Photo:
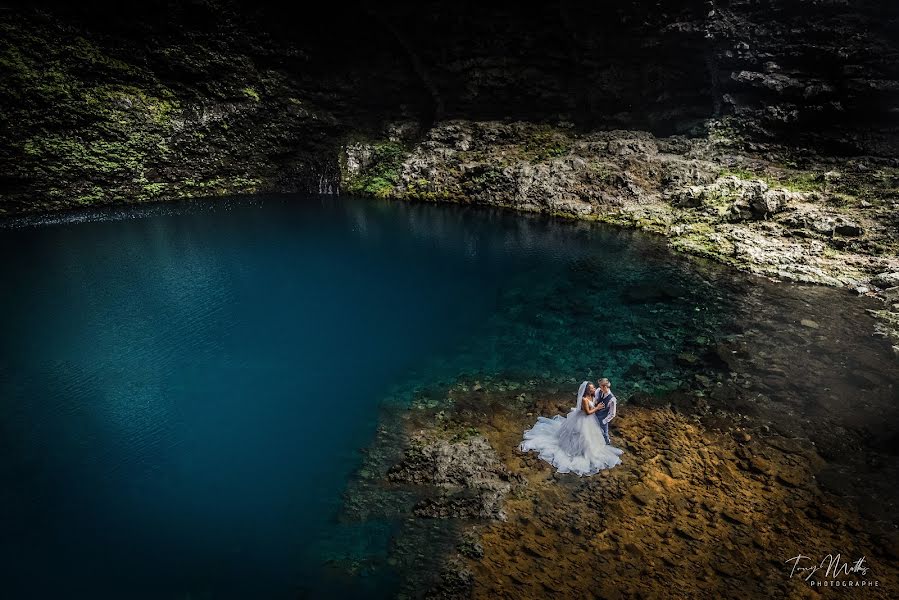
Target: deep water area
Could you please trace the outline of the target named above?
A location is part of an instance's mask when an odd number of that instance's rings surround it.
[[[0,233],[0,511],[5,517],[0,549],[9,597],[170,598],[380,596],[394,594],[403,575],[389,558],[398,523],[382,517],[347,524],[344,497],[383,418],[437,390],[502,380],[509,390],[572,386],[584,378],[608,377],[625,404],[630,396],[654,396],[704,388],[713,396],[717,378],[767,395],[762,407],[811,419],[848,420],[826,430],[845,440],[838,427],[862,427],[881,414],[895,382],[887,347],[871,336],[872,320],[845,291],[770,282],[671,252],[660,238],[598,224],[491,209],[316,196],[264,196],[82,212],[6,221]],[[853,411],[842,413],[842,385],[866,392]],[[828,392],[799,399],[822,364]],[[779,363],[783,336],[794,340],[796,361]],[[894,438],[873,433],[883,452],[895,452]],[[374,564],[361,571],[335,561]]]

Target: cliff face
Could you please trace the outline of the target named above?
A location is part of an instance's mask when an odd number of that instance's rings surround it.
[[[414,68],[413,73],[429,97],[428,113],[437,119],[504,120],[566,120],[582,130],[607,129],[646,130],[656,135],[687,134],[701,137],[720,118],[728,116],[727,128],[753,141],[779,141],[814,147],[831,153],[896,155],[899,94],[899,6],[880,1],[810,0],[746,0],[716,1],[631,0],[596,3],[548,2],[533,6],[430,2],[413,8],[383,7],[373,21]]]
[[[0,10],[0,168],[0,210],[7,213],[80,205],[257,191],[334,190],[338,148],[345,140],[384,138],[394,122],[404,123],[404,140],[421,141],[435,122],[462,119],[569,123],[578,131],[622,129],[699,137],[721,134],[745,151],[763,153],[774,142],[805,152],[896,157],[899,93],[898,6],[877,0],[683,2],[636,0],[586,4],[562,1],[526,7],[516,3],[351,3],[288,12],[272,3],[211,1],[183,3],[152,1],[128,7],[106,2],[44,4],[40,7]]]
[[[894,157],[899,154],[896,135],[899,122],[899,5],[874,1],[848,2],[844,0],[801,1],[769,1],[736,0],[711,6],[706,29],[714,45],[713,76],[720,113],[733,115],[739,132],[751,139],[780,142],[808,147],[820,152],[842,155],[865,154]]]
[[[93,29],[89,23],[43,11],[8,11],[0,14],[0,95],[3,135],[0,150],[2,165],[2,213],[81,205],[253,191],[260,189],[315,187],[327,152],[318,144],[334,137],[335,119],[330,113],[306,102],[296,84],[279,70],[284,65],[302,61],[302,54],[288,47],[275,48],[262,36],[248,37],[234,14],[206,12],[193,16],[210,27],[205,31],[187,32],[188,10],[167,14],[171,21]]]

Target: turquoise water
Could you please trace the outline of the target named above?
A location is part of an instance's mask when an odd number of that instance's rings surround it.
[[[4,515],[0,549],[8,597],[173,598],[381,596],[392,592],[395,575],[385,568],[359,582],[336,578],[326,564],[336,544],[374,555],[387,552],[394,523],[373,523],[348,531],[337,523],[344,489],[374,433],[382,403],[403,390],[492,376],[560,381],[610,375],[620,391],[672,389],[689,375],[674,357],[701,347],[726,330],[729,310],[739,293],[726,271],[698,267],[668,253],[658,240],[601,226],[480,209],[377,202],[331,197],[278,197],[82,213],[54,221],[16,222],[0,230],[0,512]]]

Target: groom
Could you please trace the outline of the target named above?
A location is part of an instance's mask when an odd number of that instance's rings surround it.
[[[617,401],[610,388],[610,382],[606,377],[598,381],[598,387],[594,394],[594,398],[597,402],[599,409],[594,413],[600,424],[603,436],[607,444],[611,445],[609,434],[609,423],[616,415],[616,407]]]

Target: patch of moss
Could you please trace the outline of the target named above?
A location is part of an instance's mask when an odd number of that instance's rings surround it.
[[[615,172],[611,166],[605,163],[595,162],[589,162],[587,167],[593,178],[601,182],[607,182],[611,181],[615,174]]]
[[[249,98],[256,102],[260,102],[261,100],[259,93],[252,87],[247,86],[247,87],[242,88],[241,92]]]
[[[400,171],[402,163],[408,154],[408,150],[400,143],[388,141],[375,143],[372,147],[372,152],[369,163],[362,172],[352,175],[344,175],[344,188],[351,193],[385,198],[392,195],[400,178]]]
[[[532,162],[543,162],[552,158],[563,156],[569,153],[571,148],[571,142],[567,135],[558,129],[547,125],[536,125],[525,139],[522,145],[523,158]]]
[[[733,263],[733,247],[728,243],[723,243],[718,239],[713,239],[710,234],[714,231],[695,230],[670,239],[669,243],[672,248],[695,255],[714,259],[728,263]]]
[[[743,145],[746,137],[743,128],[736,119],[727,116],[720,119],[710,120],[707,124],[709,141],[716,145],[728,147],[737,147]]]
[[[762,181],[772,188],[778,188],[798,192],[823,191],[825,184],[823,173],[807,171],[787,170],[776,172],[764,172],[758,173],[743,169],[736,168],[734,169],[724,169],[718,172],[719,177],[724,176],[734,176],[740,179],[752,181]]]
[[[440,187],[432,185],[428,180],[421,178],[412,182],[407,186],[402,195],[406,198],[431,202],[450,202],[459,203],[469,201],[469,197],[464,194],[459,186],[454,184],[447,187]]]
[[[772,187],[780,187],[792,191],[822,191],[824,188],[824,180],[823,173],[819,173],[804,171],[793,171],[780,176],[775,177],[770,180],[773,184],[769,182]]]
[[[478,429],[474,427],[468,427],[456,432],[449,440],[453,443],[466,440],[477,436],[481,434]]]
[[[84,95],[84,99],[88,107],[95,111],[98,116],[107,116],[111,113],[136,110],[153,123],[160,126],[166,126],[170,124],[171,115],[181,107],[167,90],[159,96],[153,95],[142,89],[131,85],[120,85],[114,84],[97,86],[86,91]]]
[[[828,202],[837,207],[852,207],[864,200],[874,206],[883,206],[894,201],[899,198],[899,189],[891,187],[888,182],[879,180],[875,177],[848,177],[831,185],[829,191]]]
[[[147,183],[142,186],[145,192],[149,197],[154,198],[162,196],[167,189],[169,188],[169,184],[160,182],[154,182],[150,183]]]
[[[233,193],[254,193],[262,183],[262,179],[236,175],[234,176],[228,176],[214,177],[209,179],[197,181],[190,179],[184,181],[184,183],[190,183],[196,190],[205,194],[218,195],[225,195]]]
[[[466,182],[478,188],[490,188],[506,180],[506,178],[503,174],[501,169],[498,165],[489,164],[472,170],[466,173]]]
[[[97,186],[92,186],[89,191],[76,197],[76,203],[82,205],[88,205],[96,203],[104,198],[103,189]]]

